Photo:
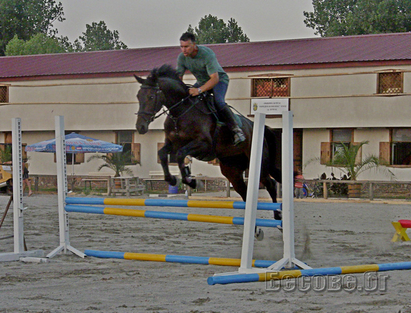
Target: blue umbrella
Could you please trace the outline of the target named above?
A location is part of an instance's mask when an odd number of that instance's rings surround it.
[[[122,146],[78,134],[74,132],[65,136],[66,149],[66,153],[107,153],[122,152],[123,148]],[[57,140],[53,139],[48,140],[26,146],[25,150],[28,152],[56,152],[56,141]]]
[[[123,150],[123,146],[111,143],[85,136],[73,132],[65,136],[66,149],[66,153],[74,154],[77,153],[109,153],[122,152]],[[47,152],[56,153],[56,141],[57,140],[53,139],[48,140],[26,146],[25,151],[30,152]],[[72,162],[73,170],[72,174],[74,175],[74,158],[72,158]]]

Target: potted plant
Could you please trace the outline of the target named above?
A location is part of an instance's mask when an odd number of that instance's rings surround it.
[[[98,171],[104,168],[109,168],[115,172],[114,177],[120,177],[124,173],[133,176],[133,173],[131,169],[126,167],[129,165],[131,158],[131,150],[126,152],[110,153],[103,155],[97,154],[90,157],[87,161],[88,162],[95,159],[100,159],[105,162],[98,167]],[[114,180],[116,188],[121,188],[121,180]]]
[[[357,181],[358,176],[362,173],[368,170],[374,169],[382,171],[393,178],[396,176],[384,165],[388,165],[373,154],[359,159],[358,154],[360,150],[368,141],[359,142],[361,143],[348,145],[341,143],[341,149],[337,150],[332,160],[325,164],[326,166],[339,168],[342,172],[346,174],[349,180],[353,181]],[[348,197],[360,197],[361,189],[362,184],[358,183],[348,184]]]

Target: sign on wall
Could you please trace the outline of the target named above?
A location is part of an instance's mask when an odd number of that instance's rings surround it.
[[[285,111],[289,111],[289,99],[287,98],[269,98],[267,99],[251,99],[251,114],[259,113],[263,113],[267,115],[280,115]]]

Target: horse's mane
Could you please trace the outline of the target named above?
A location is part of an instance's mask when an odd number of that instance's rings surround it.
[[[147,78],[146,83],[152,85],[156,85],[159,78],[168,78],[174,80],[179,84],[180,84],[186,91],[187,87],[182,81],[176,70],[170,65],[166,64],[165,64],[161,66],[161,67],[153,69],[150,74]]]

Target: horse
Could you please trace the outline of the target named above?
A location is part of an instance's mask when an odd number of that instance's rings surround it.
[[[190,169],[183,163],[187,155],[202,161],[210,161],[217,158],[219,162],[221,173],[227,178],[241,198],[246,202],[247,187],[242,175],[249,167],[253,126],[253,122],[241,115],[236,115],[239,119],[239,124],[245,134],[246,140],[240,146],[234,146],[232,135],[228,128],[219,122],[216,112],[208,105],[206,96],[191,97],[188,91],[189,87],[180,78],[175,70],[167,64],[152,70],[146,79],[134,75],[136,79],[141,85],[137,95],[139,103],[139,109],[137,115],[136,129],[141,134],[147,133],[151,122],[162,114],[168,114],[164,124],[165,136],[165,144],[158,153],[164,173],[164,179],[173,187],[177,182],[176,177],[170,174],[168,160],[168,155],[175,155],[181,175],[183,183],[195,189],[197,185],[195,178],[191,176]],[[277,202],[276,181],[281,182],[281,172],[275,165],[276,148],[277,148],[274,130],[265,125],[260,181],[267,189],[273,202]],[[157,114],[164,107],[163,113]]]

